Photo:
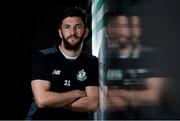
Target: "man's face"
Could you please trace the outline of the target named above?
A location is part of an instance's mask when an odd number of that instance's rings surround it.
[[[132,40],[131,38],[133,44],[137,44],[139,41],[139,39],[141,35],[140,19],[138,16],[131,16],[131,36]]]
[[[108,20],[108,22],[106,30],[107,36],[109,40],[109,44],[113,47],[114,46],[124,46],[128,44],[129,40],[129,27],[128,18],[125,16],[113,16],[115,17],[110,17]]]
[[[85,28],[85,26],[81,18],[79,17],[69,17],[65,18],[62,22],[62,24],[59,30],[59,34],[62,39],[62,43],[64,44],[65,49],[70,50],[78,50],[80,47],[84,39],[87,35],[88,33]]]

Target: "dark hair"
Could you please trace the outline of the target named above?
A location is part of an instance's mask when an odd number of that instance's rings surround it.
[[[87,26],[87,15],[86,11],[79,7],[73,7],[69,8],[64,11],[63,12],[60,18],[59,24],[59,28],[62,24],[62,22],[65,18],[69,17],[73,17],[76,16],[77,17],[81,17],[82,20],[86,28]]]

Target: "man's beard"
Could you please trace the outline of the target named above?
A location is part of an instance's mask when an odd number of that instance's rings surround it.
[[[122,49],[126,48],[129,44],[128,40],[121,42],[118,43],[120,49]]]
[[[118,37],[111,38],[111,40],[109,40],[110,42],[109,44],[110,44],[110,46],[115,47],[115,48],[123,49],[126,48],[129,45],[129,40],[128,40],[129,38],[128,37],[124,37],[124,38],[118,38]],[[124,40],[118,40],[118,39],[124,39]],[[112,39],[113,39],[113,40]]]
[[[131,44],[133,48],[136,48],[140,43],[140,42],[139,38],[135,40],[134,41],[132,37],[131,39]]]
[[[62,32],[62,40],[65,46],[65,49],[75,51],[79,49],[81,45],[81,42],[82,44],[84,37],[83,39],[84,35],[84,33],[77,43],[73,44],[72,45],[69,41],[68,43],[68,39],[71,37],[75,37],[78,38],[80,38],[75,35],[73,36],[72,35],[68,37],[67,36],[67,40],[64,36]]]

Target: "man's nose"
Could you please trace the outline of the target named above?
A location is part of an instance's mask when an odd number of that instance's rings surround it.
[[[73,35],[76,33],[76,30],[73,26],[70,31],[70,34]]]

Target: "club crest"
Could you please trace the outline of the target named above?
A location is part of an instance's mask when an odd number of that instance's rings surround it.
[[[86,71],[85,73],[84,69],[83,69],[78,72],[76,78],[77,76],[77,80],[81,81],[85,81],[87,78]]]

